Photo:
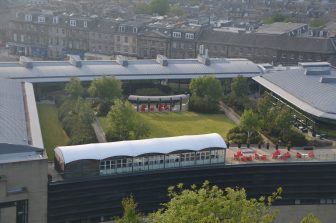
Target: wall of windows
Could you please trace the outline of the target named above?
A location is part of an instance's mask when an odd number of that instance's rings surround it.
[[[164,155],[162,154],[149,155],[145,156],[130,158],[112,158],[100,161],[100,175],[106,175],[122,173],[144,171],[160,169],[167,168],[175,168],[189,166],[202,165],[206,165],[220,163],[224,163],[225,159],[225,149],[210,149],[208,150],[195,152],[191,151]]]

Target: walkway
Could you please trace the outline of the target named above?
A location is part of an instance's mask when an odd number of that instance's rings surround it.
[[[96,118],[95,117],[93,124],[92,122],[92,126],[95,132],[97,139],[99,143],[105,143],[107,142],[105,134],[102,128],[101,127],[99,120]]]

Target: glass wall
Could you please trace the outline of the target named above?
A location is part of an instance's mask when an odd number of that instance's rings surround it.
[[[131,158],[113,158],[106,160],[100,160],[100,175],[105,175],[134,172],[145,171],[167,168],[174,168],[190,166],[203,165],[207,165],[225,162],[225,149],[219,149],[215,148],[213,149],[208,149],[205,151],[198,151],[196,152],[192,151],[163,155],[165,154],[156,155],[158,154]]]

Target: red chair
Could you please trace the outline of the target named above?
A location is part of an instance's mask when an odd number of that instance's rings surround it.
[[[272,159],[277,159],[279,155],[279,153],[278,155],[275,151],[273,154],[272,152]]]
[[[280,155],[281,153],[281,151],[280,150],[276,150],[274,153],[277,155]]]
[[[263,160],[263,161],[267,160],[267,158],[265,154],[261,156],[261,160]]]
[[[150,108],[150,112],[154,112],[154,107],[152,105]]]
[[[247,161],[247,157],[245,156],[241,156],[240,160],[241,158],[241,161]]]
[[[234,160],[240,160],[240,156],[236,154],[234,154]]]
[[[243,156],[243,154],[239,149],[237,152],[237,155],[242,156]]]
[[[308,157],[311,158],[315,158],[315,155],[313,151],[312,151],[308,153]]]
[[[253,157],[251,156],[247,156],[246,159],[248,161],[252,161],[253,159]]]
[[[257,161],[258,160],[262,157],[257,153],[254,153],[254,157]]]
[[[303,158],[302,157],[302,154],[298,152],[296,154],[296,158],[299,159]]]

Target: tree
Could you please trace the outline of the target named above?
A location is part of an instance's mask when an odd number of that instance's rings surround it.
[[[70,82],[66,84],[65,88],[65,92],[67,96],[75,99],[84,95],[84,89],[82,85],[81,84],[80,80],[77,78],[71,78]]]
[[[262,197],[258,199],[247,199],[246,193],[244,189],[237,189],[227,188],[223,190],[216,186],[210,186],[208,182],[205,182],[201,188],[197,188],[194,184],[190,189],[184,189],[183,184],[179,184],[176,188],[171,186],[168,190],[169,192],[170,201],[164,204],[162,209],[161,209],[149,216],[150,222],[157,223],[208,223],[206,222],[217,223],[225,222],[254,223],[261,222],[266,223],[273,222],[275,219],[278,211],[270,209],[272,202],[276,199],[280,198],[281,188],[266,199]]]
[[[97,97],[102,100],[113,100],[117,98],[120,98],[122,94],[122,85],[121,81],[118,80],[113,77],[110,77],[104,76],[94,81],[93,80],[88,90],[91,97]]]
[[[123,216],[119,219],[117,219],[116,223],[139,223],[144,222],[143,219],[143,217],[137,211],[137,204],[134,200],[133,196],[131,194],[131,196],[122,200],[123,214]]]
[[[241,128],[245,130],[247,133],[247,143],[250,143],[250,140],[251,134],[257,130],[259,126],[259,119],[257,115],[253,111],[249,109],[250,110],[245,110],[240,119],[240,124]]]
[[[118,99],[116,98],[121,98],[122,92],[122,85],[121,81],[118,80],[113,77],[109,77],[103,76],[103,77],[93,81],[90,86],[88,90],[89,93],[91,97],[99,98],[98,99],[99,103],[98,108],[99,112],[98,115],[100,115],[104,116],[108,113],[113,102],[113,100]]]
[[[237,76],[237,77],[232,80],[231,87],[231,94],[236,98],[242,97],[242,98],[247,96],[250,92],[248,81],[248,79],[240,75]]]
[[[149,5],[144,2],[140,2],[136,4],[135,9],[136,13],[139,14],[151,14],[151,9]]]
[[[277,115],[275,119],[275,127],[279,129],[281,134],[283,140],[285,137],[285,135],[291,127],[292,119],[293,119],[291,115],[291,111],[288,107],[284,106],[280,106],[280,107],[278,111]]]
[[[164,15],[168,12],[170,8],[169,4],[167,0],[152,0],[150,3],[150,8],[152,13],[156,13],[160,15]]]
[[[168,14],[170,16],[182,16],[184,15],[184,11],[182,7],[176,4],[172,6],[171,6],[169,11]]]
[[[212,76],[205,76],[201,77],[192,79],[189,88],[191,92],[190,107],[191,110],[193,110],[201,112],[211,112],[218,111],[218,103],[222,96],[222,88],[219,80]]]
[[[315,216],[311,213],[309,214],[302,219],[300,223],[321,223],[320,219]]]
[[[309,22],[309,26],[312,27],[321,27],[325,25],[325,22],[321,19],[313,19]]]
[[[115,102],[107,116],[109,123],[109,129],[107,135],[110,140],[117,140],[115,141],[123,140],[132,139],[136,138],[137,139],[145,137],[149,135],[149,127],[145,122],[141,120],[141,116],[136,112],[132,104],[127,101],[124,102],[118,99]]]

